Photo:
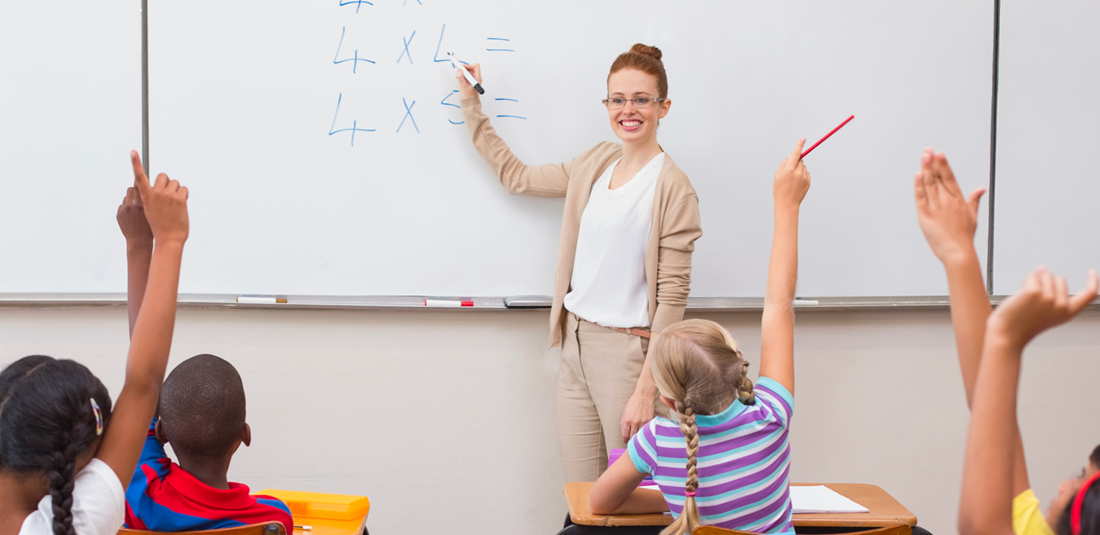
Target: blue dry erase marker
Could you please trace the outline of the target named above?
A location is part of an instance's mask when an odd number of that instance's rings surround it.
[[[457,70],[461,71],[467,80],[475,89],[480,94],[486,93],[482,87],[467,69],[458,62],[452,52],[448,52],[448,56],[452,64]]]

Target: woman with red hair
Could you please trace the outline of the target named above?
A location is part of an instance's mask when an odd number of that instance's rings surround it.
[[[528,166],[518,159],[499,136],[482,110],[478,94],[461,72],[456,72],[465,120],[475,147],[511,194],[566,198],[551,314],[551,347],[562,344],[562,357],[558,373],[557,420],[560,453],[567,481],[595,481],[607,466],[607,450],[619,448],[658,411],[657,392],[645,361],[649,336],[682,319],[689,291],[692,252],[701,232],[696,194],[686,176],[656,142],[658,122],[669,113],[668,84],[659,48],[638,44],[616,58],[608,75],[606,106],[611,129],[622,143],[602,142],[567,163]],[[477,64],[464,67],[480,82],[481,71]]]

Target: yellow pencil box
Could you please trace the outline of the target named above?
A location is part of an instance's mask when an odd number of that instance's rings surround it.
[[[294,529],[296,535],[307,535],[311,532],[315,535],[357,535],[363,533],[363,528],[370,507],[369,498],[362,496],[267,489],[254,493],[260,495],[267,495],[283,501],[289,508],[296,526],[310,526],[310,530]]]

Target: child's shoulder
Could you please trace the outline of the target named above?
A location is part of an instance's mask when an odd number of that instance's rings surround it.
[[[793,412],[794,404],[793,395],[781,384],[777,381],[768,377],[760,377],[757,382],[754,388],[754,393],[758,409],[766,408],[779,413],[781,419],[785,422]]]
[[[74,527],[79,527],[81,535],[115,535],[124,520],[125,496],[121,482],[111,467],[99,459],[94,459],[78,473],[73,484],[72,511]],[[53,506],[51,496],[47,495],[41,501],[37,510],[27,517],[20,531],[20,535],[53,535]]]
[[[793,395],[781,384],[777,381],[769,377],[760,377],[754,387],[754,391],[763,391],[764,395],[769,395],[774,398],[777,397],[789,405],[793,406],[794,402]]]

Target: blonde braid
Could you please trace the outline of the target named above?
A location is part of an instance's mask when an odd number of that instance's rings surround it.
[[[677,519],[659,534],[661,535],[681,535],[693,533],[702,524],[695,498],[695,494],[699,486],[697,464],[698,445],[699,441],[694,404],[690,399],[685,399],[676,403],[676,410],[680,416],[680,430],[684,434],[687,446],[687,479],[685,485],[685,497],[683,510]]]
[[[736,386],[736,395],[739,401],[745,405],[754,405],[755,401],[754,386],[752,381],[748,378],[749,364],[747,361],[742,360],[742,370]],[[738,358],[741,358],[741,352],[737,351]]]

